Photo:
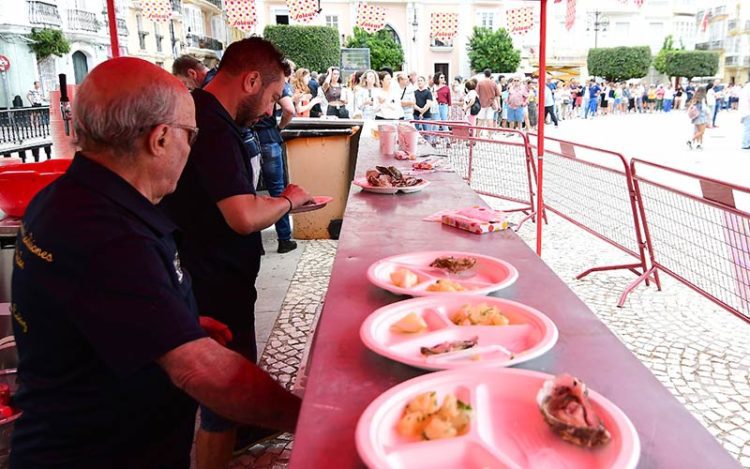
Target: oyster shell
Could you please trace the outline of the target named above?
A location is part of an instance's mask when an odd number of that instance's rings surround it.
[[[566,441],[584,447],[596,447],[606,445],[611,439],[610,434],[604,426],[589,401],[587,387],[582,381],[568,374],[561,374],[552,379],[546,381],[537,395],[537,402],[545,421],[556,434]]]

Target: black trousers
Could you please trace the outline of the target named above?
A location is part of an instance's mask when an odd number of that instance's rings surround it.
[[[558,120],[556,115],[554,111],[554,106],[545,106],[545,113],[544,120],[546,121],[547,116],[550,115],[553,122],[555,126],[558,126]]]

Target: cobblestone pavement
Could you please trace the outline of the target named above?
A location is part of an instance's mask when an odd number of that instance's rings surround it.
[[[581,280],[574,280],[574,276],[590,267],[631,261],[625,254],[550,213],[549,225],[545,227],[543,259],[587,304],[676,397],[684,404],[744,467],[750,468],[750,326],[671,278],[662,275],[663,290],[641,286],[631,293],[624,308],[615,307],[619,294],[634,277],[628,272],[616,271],[595,273]],[[267,346],[261,358],[261,365],[287,387],[291,387],[300,364],[307,337],[325,292],[336,245],[334,241],[301,242],[305,249]],[[281,468],[287,466],[293,441],[289,434],[266,445],[258,445],[233,461],[232,468]],[[527,222],[519,233],[531,246],[535,244],[535,225]]]

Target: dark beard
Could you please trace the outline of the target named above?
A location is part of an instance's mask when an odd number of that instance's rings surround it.
[[[235,120],[240,127],[248,127],[255,123],[259,118],[263,117],[263,111],[261,110],[259,105],[260,101],[260,97],[256,95],[252,95],[245,98],[239,103]]]

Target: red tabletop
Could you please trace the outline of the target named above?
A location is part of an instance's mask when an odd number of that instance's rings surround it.
[[[511,230],[492,234],[476,235],[434,222],[424,222],[422,218],[443,209],[485,204],[455,173],[433,173],[424,176],[433,183],[422,192],[396,196],[365,193],[354,187],[350,194],[328,291],[313,342],[303,403],[289,467],[302,469],[364,467],[356,451],[354,435],[358,419],[369,403],[389,388],[424,372],[379,356],[365,348],[359,337],[360,324],[375,309],[403,299],[371,285],[366,278],[367,268],[374,262],[387,256],[421,250],[450,250],[474,252],[497,257],[513,264],[521,274],[516,284],[494,295],[527,304],[547,314],[557,325],[560,335],[558,343],[549,353],[518,367],[552,373],[569,372],[612,401],[626,413],[638,431],[642,447],[639,468],[701,468],[740,467],[738,463],[690,413],[610,331],[546,264]],[[367,132],[361,139],[356,175],[361,175],[376,164],[398,165],[396,160],[382,158],[378,153],[378,144]]]

